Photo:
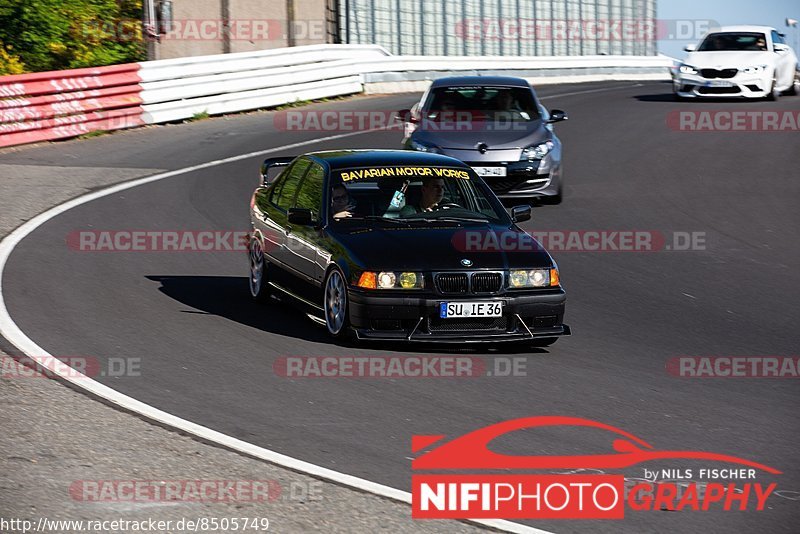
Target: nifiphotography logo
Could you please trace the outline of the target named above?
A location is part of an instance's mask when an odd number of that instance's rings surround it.
[[[479,429],[441,444],[445,435],[416,435],[412,437],[412,451],[420,454],[412,461],[412,517],[416,519],[623,519],[626,507],[634,511],[683,510],[703,511],[714,510],[736,511],[763,510],[777,483],[763,484],[753,482],[757,470],[773,474],[782,474],[776,469],[750,460],[718,453],[685,450],[659,451],[643,440],[621,429],[592,420],[561,416],[540,416],[510,420]],[[509,433],[538,427],[583,427],[607,431],[615,452],[610,454],[518,456],[494,452],[489,447],[490,442]],[[604,470],[621,470],[646,461],[685,460],[733,464],[737,467],[705,466],[694,471],[709,482],[692,481],[678,485],[673,482],[655,482],[659,471],[644,471],[652,476],[653,482],[639,482],[628,488],[624,474],[607,474]],[[508,471],[550,470],[571,469],[568,474],[521,474]],[[419,474],[420,471],[458,471],[458,474]],[[692,475],[692,469],[681,469],[683,475]],[[604,474],[586,474],[579,471],[591,471]],[[722,479],[734,479],[738,481],[717,482]]]

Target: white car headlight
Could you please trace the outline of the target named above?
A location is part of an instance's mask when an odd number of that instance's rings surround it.
[[[747,74],[759,74],[765,72],[768,67],[768,65],[757,65],[755,66],[750,66],[743,69],[741,71]]]
[[[509,287],[514,288],[546,287],[557,284],[551,284],[551,269],[534,269],[532,270],[512,270],[509,274]]]
[[[679,67],[679,72],[683,74],[698,74],[698,70],[692,66],[685,64],[681,64]]]
[[[520,161],[529,160],[527,161],[536,160],[540,160],[546,156],[554,147],[554,143],[549,140],[543,143],[525,148],[521,154]]]
[[[355,285],[362,288],[369,289],[420,289],[424,288],[424,278],[422,272],[413,272],[407,271],[399,272],[385,271],[381,272],[365,271],[360,276]]]

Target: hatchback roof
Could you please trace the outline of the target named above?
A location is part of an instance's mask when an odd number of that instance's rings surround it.
[[[434,81],[431,86],[433,88],[453,86],[500,86],[523,87],[530,87],[530,85],[525,79],[516,77],[504,76],[456,76],[440,78]]]
[[[389,150],[367,149],[365,150],[341,150],[312,152],[307,155],[320,160],[328,166],[331,170],[360,167],[368,167],[373,166],[378,167],[412,165],[426,165],[470,168],[458,159],[443,155],[409,150]]]

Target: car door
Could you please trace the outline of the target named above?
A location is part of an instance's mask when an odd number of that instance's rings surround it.
[[[322,242],[322,232],[321,228],[325,169],[318,163],[312,162],[298,189],[293,207],[311,210],[313,222],[309,225],[288,224],[286,235],[286,261],[288,265],[295,273],[298,279],[303,283],[294,287],[298,295],[312,302],[316,302],[320,289],[324,266],[320,265],[320,257],[324,256],[324,251],[319,250]]]
[[[288,220],[288,209],[294,205],[295,197],[300,184],[311,163],[307,158],[297,158],[276,180],[273,186],[269,188],[262,198],[257,197],[256,201],[260,217],[257,226],[263,236],[265,253],[271,263],[279,268],[274,277],[274,282],[286,288],[295,285],[294,276],[289,262],[290,256],[287,250]]]
[[[776,70],[777,86],[785,88],[793,83],[796,58],[781,35],[777,31],[772,30],[771,35],[773,46],[773,52],[777,55]],[[785,49],[781,51],[775,51],[776,44]]]

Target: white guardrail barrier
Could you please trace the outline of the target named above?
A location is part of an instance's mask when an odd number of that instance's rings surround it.
[[[98,68],[0,77],[0,147],[77,136],[96,130],[108,130],[183,120],[205,113],[212,115],[272,107],[294,102],[358,93],[386,93],[424,90],[434,78],[453,75],[489,75],[502,74],[525,77],[535,84],[612,80],[668,79],[673,60],[665,56],[459,57],[451,56],[392,56],[384,48],[374,45],[311,45],[254,52],[180,58]]]

